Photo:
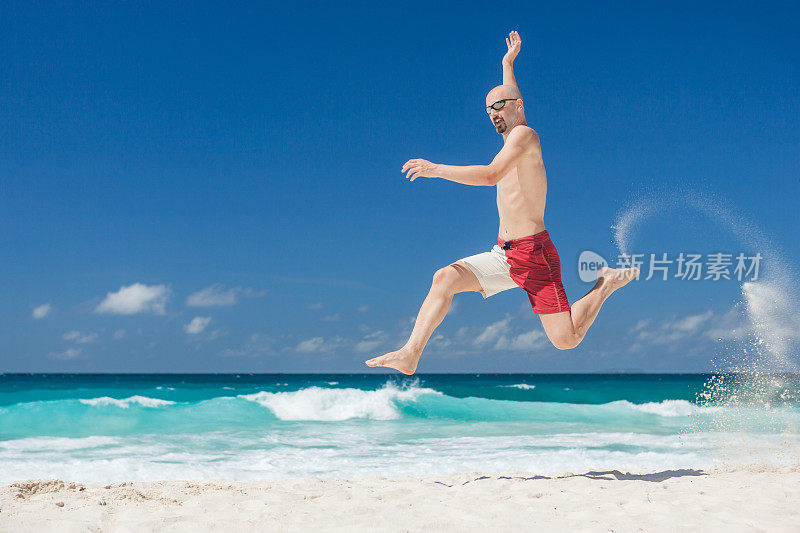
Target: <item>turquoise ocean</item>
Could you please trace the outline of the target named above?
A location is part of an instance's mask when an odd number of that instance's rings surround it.
[[[599,469],[652,470],[703,468],[725,461],[792,462],[800,423],[800,403],[790,399],[769,405],[713,405],[700,401],[710,375],[598,374],[449,374],[402,376],[379,374],[210,374],[0,374],[0,481],[40,478],[56,478],[80,481],[184,479],[248,480],[319,476],[324,477],[422,476],[458,472],[582,472]],[[747,457],[730,455],[733,441]]]

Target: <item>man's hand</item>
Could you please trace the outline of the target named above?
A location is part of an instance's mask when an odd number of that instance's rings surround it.
[[[403,173],[407,172],[406,177],[410,179],[412,182],[418,177],[428,177],[432,178],[439,177],[437,170],[438,166],[435,164],[423,159],[411,159],[404,164],[402,168]]]
[[[521,48],[521,39],[517,31],[513,31],[509,33],[509,37],[506,40],[508,50],[502,60],[502,63],[505,64],[511,65],[518,54]]]

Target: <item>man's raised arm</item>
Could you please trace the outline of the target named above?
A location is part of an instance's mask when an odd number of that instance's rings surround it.
[[[521,48],[521,39],[517,31],[511,31],[506,41],[508,50],[502,59],[503,85],[510,85],[518,88],[514,73],[513,63]]]
[[[458,183],[477,186],[494,186],[513,168],[517,165],[520,159],[531,150],[538,149],[535,132],[527,126],[519,125],[513,129],[507,138],[504,146],[489,165],[481,165],[459,166],[436,164],[422,159],[412,159],[405,163],[402,170],[412,182],[419,177],[443,178]]]

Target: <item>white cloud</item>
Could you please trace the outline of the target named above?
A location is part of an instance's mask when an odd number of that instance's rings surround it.
[[[184,329],[185,333],[192,335],[198,334],[202,332],[209,324],[212,319],[209,317],[203,317],[197,316],[192,319],[189,324],[184,325]]]
[[[95,313],[124,314],[132,314],[144,312],[150,312],[161,315],[165,314],[165,307],[169,294],[169,289],[163,285],[148,286],[140,283],[135,283],[127,287],[121,287],[119,291],[107,294],[105,298],[95,309]]]
[[[310,310],[315,310],[322,309],[324,306],[322,302],[316,302],[309,304],[306,308]]]
[[[338,314],[334,314],[330,315],[326,315],[322,320],[328,322],[335,322],[341,320],[341,316]]]
[[[542,348],[547,346],[549,342],[544,332],[540,330],[532,330],[532,331],[515,336],[510,339],[504,335],[498,339],[494,349],[528,351]]]
[[[709,310],[705,313],[678,318],[674,316],[658,324],[649,319],[640,320],[629,332],[635,335],[636,342],[630,350],[638,350],[642,348],[642,343],[654,345],[672,345],[676,342],[691,338],[702,332],[705,325],[715,320],[715,313]]]
[[[302,353],[330,353],[337,349],[346,345],[351,346],[352,342],[338,336],[337,337],[325,339],[322,337],[316,337],[300,342],[295,348],[296,351]]]
[[[214,329],[214,330],[207,333],[206,335],[206,339],[204,340],[214,340],[223,336],[227,335],[227,330]]]
[[[370,352],[382,344],[382,341],[378,340],[362,340],[356,344],[355,349],[357,352],[362,353]]]
[[[534,329],[524,320],[525,324],[519,324],[517,318],[509,315],[502,319],[483,327],[462,326],[449,338],[445,338],[441,335],[435,335],[427,345],[433,347],[445,354],[485,353],[487,351],[534,351],[550,347],[550,343],[541,327]]]
[[[264,336],[258,333],[253,333],[247,340],[242,348],[238,349],[228,348],[220,352],[220,355],[224,357],[237,357],[241,356],[248,357],[254,357],[260,355],[272,353],[271,346],[272,342],[270,338]]]
[[[48,355],[49,358],[58,359],[73,359],[77,357],[82,353],[82,349],[76,348],[70,348],[62,352],[50,352]]]
[[[85,335],[78,331],[74,330],[66,333],[62,335],[62,339],[75,341],[77,343],[82,344],[92,342],[96,340],[98,336],[98,333],[85,334]]]
[[[123,329],[119,329],[114,332],[113,337],[116,340],[120,340],[125,337],[126,333],[127,332]]]
[[[325,351],[325,342],[323,337],[315,337],[301,342],[296,346],[296,351],[303,353],[313,353]]]
[[[217,283],[203,289],[192,294],[187,297],[187,305],[194,307],[231,306],[235,305],[242,297],[251,298],[260,297],[266,294],[266,291],[256,291],[251,288],[243,288],[239,286],[233,287],[226,290],[222,284]]]
[[[675,322],[672,327],[676,330],[691,333],[695,332],[700,326],[712,318],[715,314],[710,310],[705,313],[698,315],[689,316]]]
[[[385,342],[387,338],[387,336],[384,331],[381,330],[374,332],[367,335],[359,342],[355,345],[355,350],[360,353],[370,352]]]
[[[32,317],[35,319],[41,319],[46,317],[54,309],[50,303],[46,303],[35,308],[32,313]]]
[[[735,308],[731,308],[726,314],[716,316],[711,328],[705,330],[704,335],[708,338],[715,341],[740,341],[755,333],[752,324],[748,323],[745,317]]]
[[[473,344],[477,345],[486,344],[495,341],[508,332],[509,328],[510,318],[505,318],[486,327],[484,329],[474,340]]]
[[[369,308],[369,306],[367,305],[362,305],[357,308],[357,310],[359,313],[363,313],[367,311]]]
[[[446,338],[441,334],[433,334],[435,335],[429,339],[428,345],[437,349],[442,349],[450,347],[453,344],[451,340]]]
[[[530,350],[540,348],[545,345],[546,336],[543,331],[534,330],[530,332],[521,334],[516,337],[512,343],[511,349],[518,350]]]

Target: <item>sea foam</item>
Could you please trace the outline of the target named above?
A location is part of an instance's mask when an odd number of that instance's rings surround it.
[[[688,416],[705,411],[712,411],[719,408],[707,407],[709,408],[702,408],[697,405],[685,400],[668,399],[660,402],[649,402],[641,404],[635,404],[624,400],[612,402],[606,405],[615,405],[627,407],[635,410],[654,414],[666,417],[671,417]]]
[[[341,421],[351,419],[363,419],[386,420],[397,419],[401,417],[395,401],[413,401],[423,394],[442,394],[435,390],[413,386],[403,390],[388,382],[383,388],[376,390],[362,390],[353,388],[331,389],[314,386],[291,392],[270,392],[262,391],[257,393],[237,396],[243,399],[255,402],[267,408],[280,420]]]
[[[98,406],[106,406],[110,405],[122,408],[129,408],[133,404],[137,404],[146,407],[161,407],[174,404],[176,403],[172,401],[136,395],[131,397],[123,399],[117,399],[109,397],[102,397],[90,399],[80,399],[79,401],[85,405]]]

